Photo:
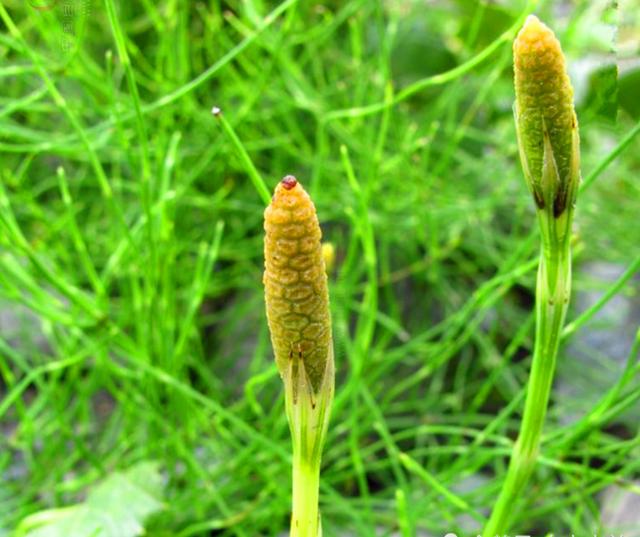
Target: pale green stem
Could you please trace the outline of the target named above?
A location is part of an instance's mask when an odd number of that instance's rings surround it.
[[[320,518],[318,505],[319,499],[319,486],[320,466],[319,462],[307,460],[296,453],[294,457],[292,474],[293,480],[292,515],[290,536],[295,537],[321,537]]]
[[[569,210],[557,220],[544,213],[539,214],[543,238],[536,287],[536,330],[535,345],[523,417],[518,438],[513,449],[505,481],[490,518],[484,529],[483,537],[494,537],[508,532],[510,519],[514,512],[514,505],[522,495],[535,466],[538,455],[541,436],[553,380],[559,343],[569,301],[571,281],[570,229],[573,211]]]
[[[285,393],[287,414],[292,435],[293,455],[292,479],[293,485],[290,537],[322,537],[322,532],[319,508],[319,482],[322,450],[326,435],[334,390],[334,371],[332,353],[327,363],[327,369],[318,393],[314,393],[301,361],[293,357],[289,374],[285,380]]]

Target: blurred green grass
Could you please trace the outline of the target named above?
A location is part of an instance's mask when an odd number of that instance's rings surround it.
[[[0,39],[0,398],[0,528],[11,529],[28,514],[77,502],[104,476],[142,460],[158,461],[165,477],[165,509],[147,522],[149,535],[278,535],[289,525],[289,442],[280,384],[272,358],[262,299],[262,200],[249,179],[249,168],[209,110],[219,105],[256,170],[271,189],[284,174],[294,173],[315,199],[325,236],[338,251],[331,289],[338,375],[336,399],[324,461],[321,504],[325,535],[464,534],[478,531],[497,493],[519,417],[532,344],[536,240],[533,210],[519,167],[512,115],[511,38],[525,15],[533,10],[556,31],[565,48],[576,92],[582,139],[584,188],[577,202],[574,295],[605,292],[637,305],[639,172],[637,91],[639,21],[630,6],[617,12],[600,3],[488,3],[465,0],[434,2],[186,2],[62,2],[47,11],[13,0],[0,7],[4,27]],[[596,394],[553,395],[539,468],[514,528],[520,533],[616,531],[601,516],[601,491],[612,484],[638,495],[639,459],[638,411],[637,312],[625,319],[636,339],[625,366],[583,339],[598,326],[591,317],[601,312],[604,301],[583,312],[574,299],[566,341],[558,357],[566,382],[578,378],[593,360],[610,364],[617,381]],[[588,268],[596,261],[629,270],[618,282],[598,280]],[[621,84],[612,84],[615,26],[619,25]]]

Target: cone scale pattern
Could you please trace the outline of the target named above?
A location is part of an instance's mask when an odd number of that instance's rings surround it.
[[[267,315],[277,366],[281,375],[286,382],[293,361],[301,361],[314,394],[318,392],[322,385],[331,355],[332,344],[327,279],[321,244],[321,232],[315,208],[309,196],[293,176],[287,176],[277,185],[271,203],[265,211],[265,265],[264,280]]]
[[[516,123],[522,162],[527,180],[539,210],[547,208],[558,218],[575,200],[579,154],[576,116],[573,103],[573,90],[567,73],[564,56],[559,42],[552,31],[534,16],[529,16],[513,44],[516,101],[515,108]]]

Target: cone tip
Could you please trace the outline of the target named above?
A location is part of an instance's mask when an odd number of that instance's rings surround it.
[[[292,175],[287,175],[281,180],[281,184],[284,189],[288,190],[292,190],[297,184],[297,179]]]
[[[531,14],[526,19],[517,37],[517,41],[523,40],[528,41],[537,39],[545,34],[553,34],[549,27],[544,24],[537,16]]]

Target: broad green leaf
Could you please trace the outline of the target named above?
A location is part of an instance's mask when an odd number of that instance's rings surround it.
[[[134,537],[144,534],[144,521],[150,515],[162,509],[162,480],[157,463],[147,461],[138,464],[125,472],[115,472],[90,491],[85,502],[67,507],[42,511],[29,516],[22,521],[16,532],[16,537]]]

